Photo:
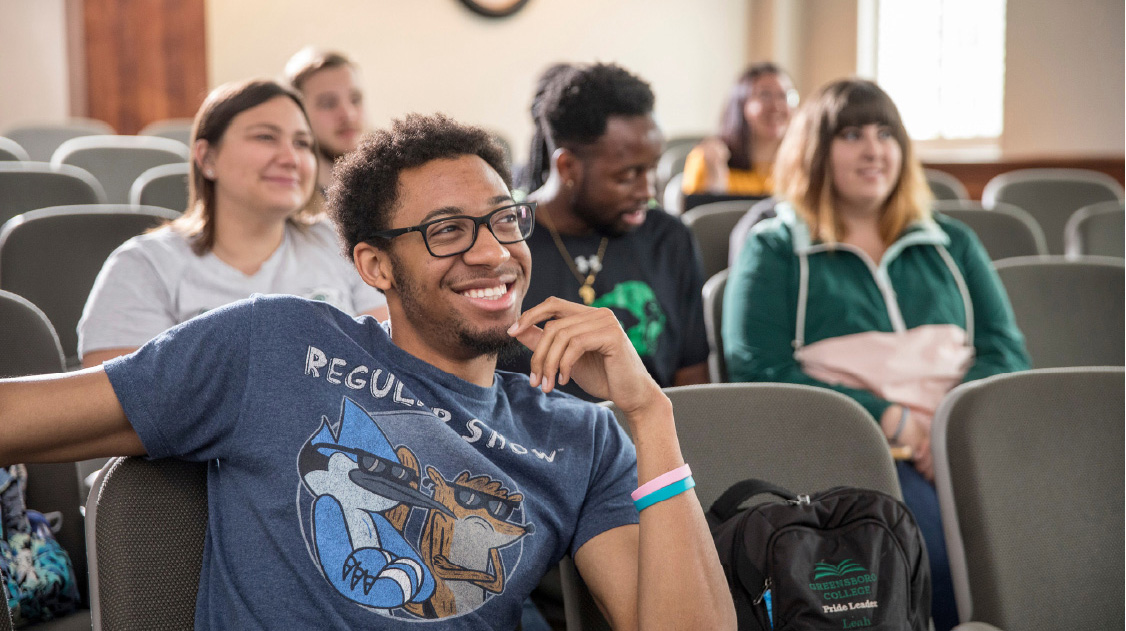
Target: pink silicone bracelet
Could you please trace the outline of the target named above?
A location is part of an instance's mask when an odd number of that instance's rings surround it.
[[[642,485],[631,494],[631,498],[635,501],[659,489],[686,478],[690,476],[691,472],[688,464],[684,465],[659,476]]]

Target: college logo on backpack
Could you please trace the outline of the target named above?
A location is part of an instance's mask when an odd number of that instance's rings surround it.
[[[746,480],[732,486],[713,505],[706,516],[735,602],[740,630],[885,629],[927,631],[930,615],[930,585],[929,568],[923,539],[909,510],[898,500],[881,492],[840,486],[816,494],[800,496],[761,480]],[[751,497],[767,493],[781,499],[740,510],[739,506]]]

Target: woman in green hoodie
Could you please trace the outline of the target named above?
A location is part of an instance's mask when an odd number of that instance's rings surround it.
[[[1029,368],[1029,359],[1006,295],[981,243],[966,225],[930,212],[932,198],[894,102],[873,82],[850,78],[827,84],[801,107],[784,139],[775,165],[776,194],[784,198],[775,217],[756,225],[730,272],[724,298],[723,337],[730,380],[798,383],[830,388],[854,398],[872,414],[891,444],[909,447],[913,460],[897,464],[905,500],[915,514],[928,545],[934,589],[933,611],[937,631],[954,627],[957,621],[933,479],[930,439],[931,417],[945,393],[963,381]]]

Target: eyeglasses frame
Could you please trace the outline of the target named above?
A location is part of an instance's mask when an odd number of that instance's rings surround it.
[[[514,203],[499,207],[479,217],[475,217],[468,215],[453,215],[436,219],[413,226],[376,232],[362,240],[366,242],[376,238],[389,240],[411,232],[419,232],[423,239],[425,247],[430,255],[436,258],[446,258],[463,254],[473,248],[479,235],[479,227],[484,224],[490,233],[498,243],[506,245],[526,241],[534,231],[537,202],[532,201]],[[435,254],[431,248],[425,230],[431,225],[448,221],[455,219],[470,219],[473,223],[473,235],[468,245],[464,250],[447,254]],[[526,235],[516,241],[502,241],[494,232],[490,222],[492,217],[499,212],[524,205],[529,208],[531,215],[531,227]]]

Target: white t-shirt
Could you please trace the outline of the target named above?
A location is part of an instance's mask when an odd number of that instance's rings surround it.
[[[303,228],[287,223],[282,243],[254,275],[247,275],[224,262],[210,252],[197,257],[184,236],[168,228],[130,239],[111,254],[97,277],[78,326],[79,354],[106,349],[139,347],[165,330],[210,310],[256,294],[288,294],[326,302],[350,314],[357,315],[384,305],[386,301],[381,293],[364,283],[350,263],[341,254],[337,235],[327,220]]]

